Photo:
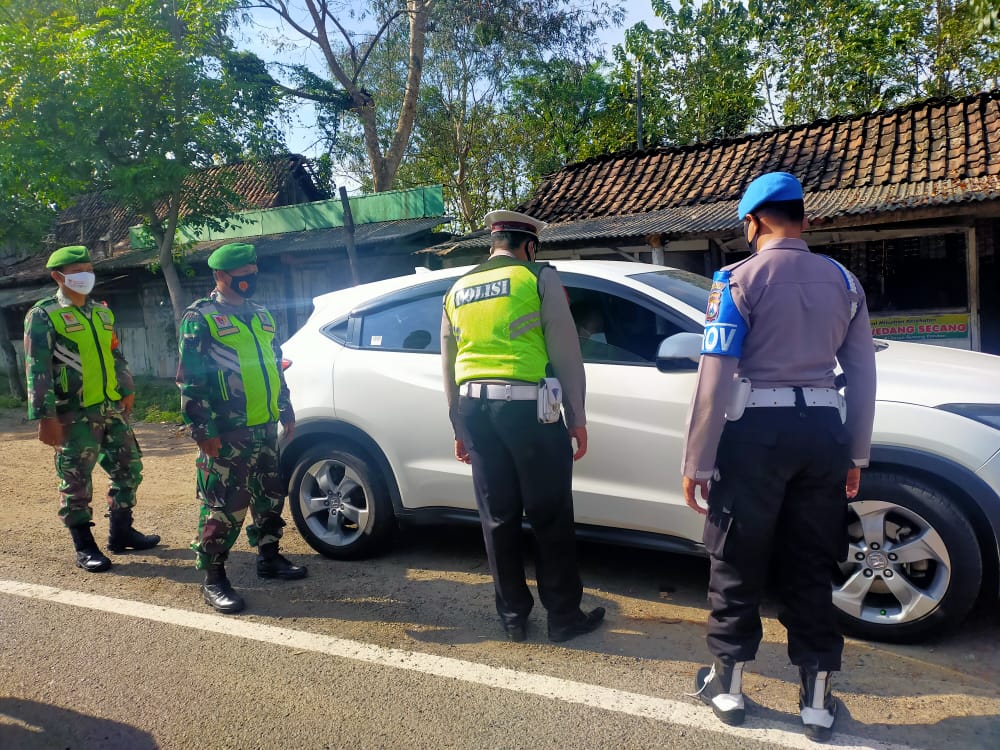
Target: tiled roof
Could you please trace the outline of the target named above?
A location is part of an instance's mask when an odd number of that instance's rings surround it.
[[[662,209],[738,199],[749,181],[765,171],[788,171],[800,178],[807,193],[1000,176],[1000,90],[959,99],[933,99],[895,110],[815,122],[760,134],[681,147],[630,152],[598,157],[568,166],[550,177],[520,209],[551,223],[614,215],[643,213]]]
[[[627,239],[658,233],[674,238],[736,229],[736,203],[749,181],[764,171],[791,171],[802,181],[807,197],[807,211],[816,225],[850,214],[877,214],[904,209],[1000,199],[1000,90],[956,99],[931,99],[893,110],[813,122],[764,133],[677,147],[624,152],[596,157],[566,167],[549,177],[519,209],[550,223],[540,236],[545,243]],[[438,247],[438,252],[486,247],[488,239],[481,235]]]
[[[320,200],[330,197],[315,185],[306,158],[296,154],[255,161],[242,162],[204,169],[193,173],[186,182],[185,191],[188,196],[214,190],[224,176],[227,185],[240,197],[240,205],[234,206],[235,210],[271,208],[290,204]],[[142,223],[142,218],[112,200],[104,193],[92,193],[84,196],[57,216],[54,241],[55,246],[76,243],[85,244],[93,249],[107,246],[122,247],[128,239],[128,228]],[[181,216],[187,215],[187,208],[182,205]]]

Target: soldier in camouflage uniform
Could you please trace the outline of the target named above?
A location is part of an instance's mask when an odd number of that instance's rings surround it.
[[[26,315],[24,341],[29,398],[28,419],[39,420],[39,440],[56,449],[55,465],[63,501],[59,513],[71,533],[76,551],[77,566],[91,573],[109,570],[112,562],[101,551],[92,536],[92,470],[98,462],[111,479],[107,497],[110,519],[108,548],[117,554],[128,549],[144,550],[155,546],[161,537],[141,534],[133,528],[132,510],[142,475],[141,453],[128,420],[134,401],[134,384],[114,330],[115,317],[107,306],[88,299],[95,280],[89,252],[85,246],[69,246],[56,250],[46,262],[59,292],[36,303]]]
[[[201,452],[197,460],[197,493],[201,506],[198,535],[191,547],[197,552],[196,567],[207,574],[202,589],[205,602],[222,613],[240,612],[246,604],[227,579],[224,563],[239,534],[249,507],[254,523],[246,528],[250,545],[258,547],[257,573],[260,578],[297,579],[307,576],[306,567],[293,565],[277,551],[284,523],[281,517],[285,492],[278,465],[277,422],[290,434],[294,428],[294,415],[282,372],[274,319],[265,308],[248,300],[255,290],[257,270],[254,246],[235,242],[218,248],[207,260],[217,284],[209,297],[194,302],[187,310],[180,325],[180,354],[177,378],[183,415]]]

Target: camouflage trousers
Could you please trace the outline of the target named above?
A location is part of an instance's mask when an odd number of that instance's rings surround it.
[[[251,546],[276,542],[281,538],[284,521],[280,518],[284,503],[285,489],[279,472],[276,424],[239,429],[223,436],[219,456],[214,458],[201,453],[197,460],[197,495],[201,505],[197,537],[191,545],[197,554],[195,567],[202,570],[215,562],[224,561],[239,535],[248,509],[251,513],[254,523],[246,528],[248,540]]]
[[[59,513],[65,524],[70,527],[89,523],[92,518],[91,502],[93,489],[92,480],[93,469],[98,462],[110,478],[107,499],[109,509],[127,509],[135,506],[137,489],[142,480],[142,467],[141,452],[133,432],[122,413],[112,406],[92,407],[73,414],[60,416],[64,431],[63,445],[55,453],[56,474],[61,481],[59,489],[62,497]]]

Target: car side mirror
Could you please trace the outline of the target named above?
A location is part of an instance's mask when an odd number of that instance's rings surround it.
[[[671,372],[696,370],[700,360],[703,336],[695,333],[678,333],[662,341],[657,351],[656,362],[657,369],[662,372]]]

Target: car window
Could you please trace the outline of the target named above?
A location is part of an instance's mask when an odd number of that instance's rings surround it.
[[[442,294],[432,294],[392,305],[384,306],[363,315],[361,321],[360,347],[367,349],[401,350],[440,354],[440,333],[442,314]]]
[[[685,330],[672,321],[650,309],[633,301],[608,292],[567,286],[567,292],[581,346],[584,361],[597,363],[650,364],[655,362],[657,349],[662,340]]]
[[[706,310],[712,279],[693,273],[677,269],[663,269],[663,270],[632,275],[630,278],[649,285],[700,311]]]

